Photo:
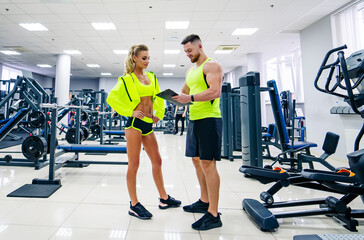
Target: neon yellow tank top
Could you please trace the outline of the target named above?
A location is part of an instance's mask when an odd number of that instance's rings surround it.
[[[134,81],[136,89],[138,93],[139,97],[152,96],[153,96],[154,91],[154,87],[151,80],[147,74],[150,84],[146,85],[141,83],[140,81],[134,73],[131,73],[131,75]],[[134,80],[135,78],[136,80],[136,81]]]
[[[207,118],[221,118],[220,105],[220,98],[217,98],[211,101],[199,102],[194,102],[190,105],[189,109],[190,113],[190,120],[197,120]],[[190,90],[190,95],[197,94],[204,91],[208,89],[208,85],[205,74],[203,72],[203,67],[205,63],[211,60],[211,58],[207,58],[207,60],[203,63],[196,69],[191,68],[187,74],[186,83]]]

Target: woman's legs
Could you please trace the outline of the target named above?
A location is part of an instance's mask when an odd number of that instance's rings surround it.
[[[128,159],[127,180],[127,184],[128,190],[130,197],[132,206],[133,206],[138,203],[137,193],[136,186],[137,171],[139,166],[142,136],[141,132],[132,128],[125,130],[125,134],[127,141],[127,151]]]
[[[164,187],[164,183],[163,179],[162,170],[161,165],[162,167],[162,160],[159,151],[157,142],[154,133],[142,137],[142,141],[144,148],[150,159],[151,160],[153,177],[157,188],[161,199],[166,199],[169,197],[168,196]]]

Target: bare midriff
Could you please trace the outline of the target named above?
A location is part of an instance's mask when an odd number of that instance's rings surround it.
[[[142,111],[144,113],[145,117],[152,118],[153,114],[153,103],[152,96],[145,96],[140,98],[140,102],[134,110],[135,111]]]

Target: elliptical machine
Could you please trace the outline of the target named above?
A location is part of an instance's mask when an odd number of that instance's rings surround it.
[[[364,204],[364,149],[359,149],[359,144],[361,139],[364,134],[364,123],[354,143],[354,152],[347,154],[351,171],[336,172],[308,169],[301,171],[301,178],[306,179],[303,184],[319,184],[323,189],[315,188],[316,189],[343,194],[342,198],[337,198],[333,196],[329,196],[323,199],[317,199],[297,200],[273,203],[261,203],[254,199],[244,199],[242,204],[244,209],[261,230],[270,231],[279,227],[278,218],[300,217],[307,216],[324,215],[334,218],[350,231],[355,231],[359,223],[356,218],[364,218],[364,209],[354,210],[347,206],[360,195]],[[321,65],[315,80],[314,85],[319,91],[340,97],[351,106],[352,110],[364,119],[364,50],[356,52],[351,55],[345,60],[343,49],[347,49],[346,45],[330,50],[326,55]],[[276,208],[304,206],[319,205],[320,209],[314,209],[286,212],[279,212],[273,213],[268,209]],[[330,69],[327,79],[323,87],[320,86],[319,81],[322,74],[325,69]],[[337,52],[338,57],[333,63],[327,64],[330,55]],[[336,69],[337,70],[336,81],[332,80]]]

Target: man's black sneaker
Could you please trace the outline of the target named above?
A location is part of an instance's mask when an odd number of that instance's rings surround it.
[[[213,228],[217,228],[222,226],[222,223],[220,217],[220,213],[218,213],[217,217],[214,217],[210,212],[206,212],[201,218],[194,223],[192,224],[192,228],[196,230],[208,230]]]
[[[130,202],[130,204],[129,215],[134,216],[140,219],[146,220],[147,219],[151,219],[153,215],[146,209],[145,208],[139,201],[135,206],[132,206]]]
[[[160,198],[159,208],[162,209],[166,209],[172,207],[179,207],[181,205],[181,201],[177,200],[172,197],[171,198],[168,194],[168,199],[164,200],[165,199]]]
[[[183,209],[184,211],[194,213],[203,213],[207,212],[209,205],[209,203],[202,202],[200,199],[194,203],[193,204],[184,206]]]

